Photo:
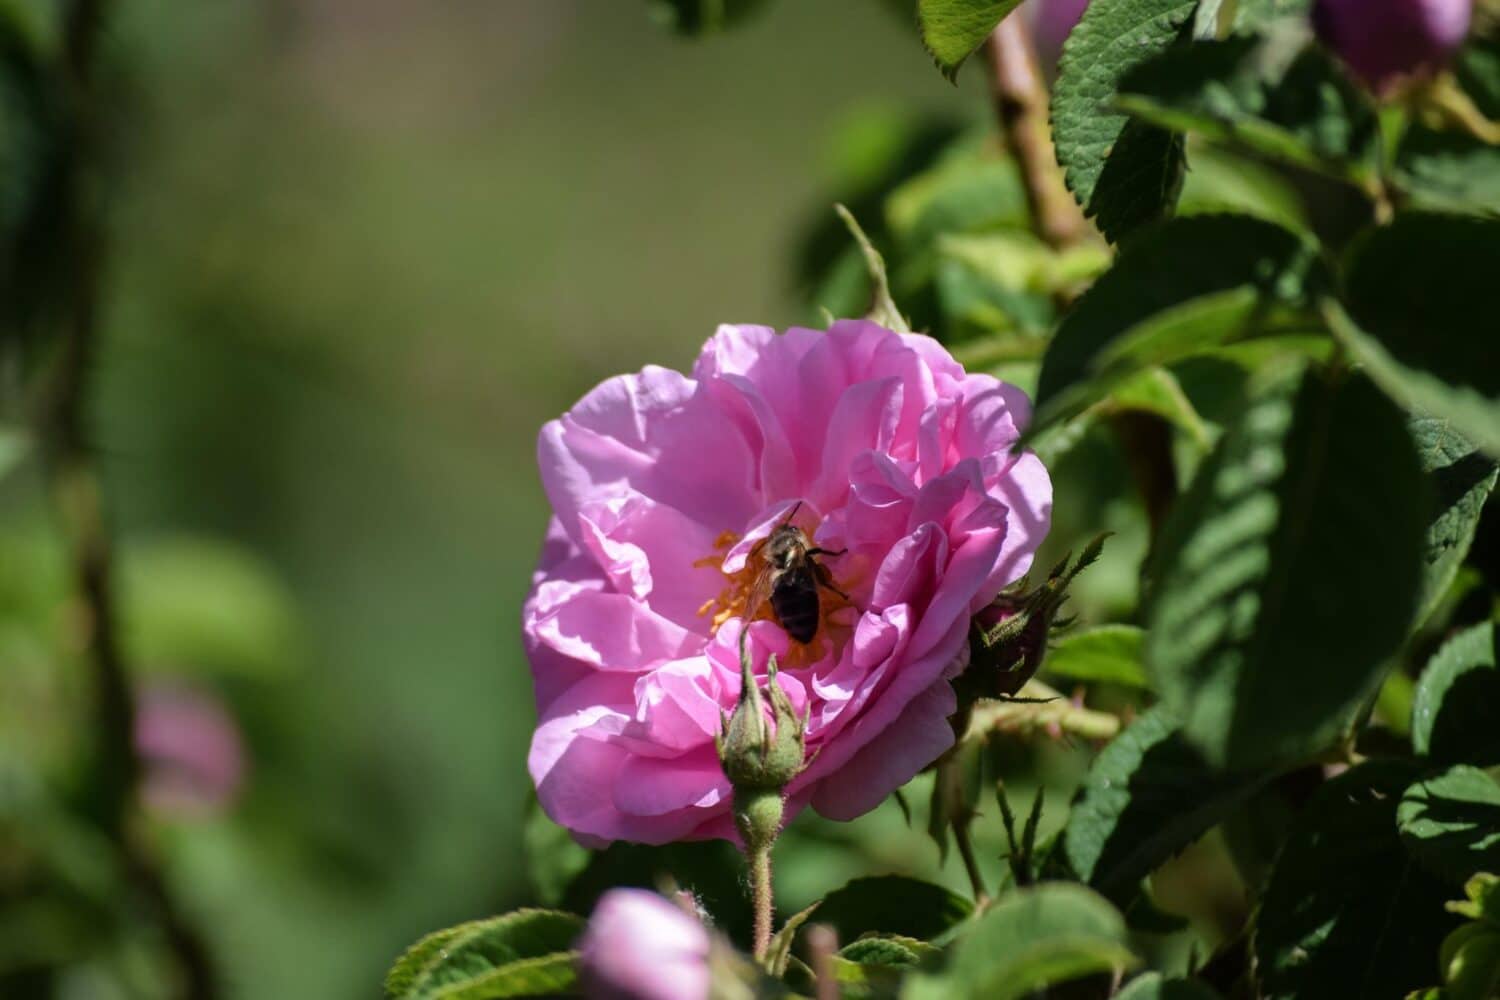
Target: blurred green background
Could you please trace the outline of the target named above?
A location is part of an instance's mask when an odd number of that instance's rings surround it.
[[[208,938],[232,997],[371,996],[392,956],[426,930],[534,900],[520,846],[529,785],[523,762],[534,717],[517,619],[546,514],[532,459],[536,430],[604,376],[654,362],[683,368],[719,321],[789,322],[816,318],[793,289],[791,258],[799,231],[827,213],[841,145],[858,150],[863,121],[922,112],[982,117],[972,78],[957,93],[933,71],[904,21],[876,2],[779,4],[734,33],[690,43],[658,30],[639,2],[331,0],[181,3],[118,4],[104,49],[121,109],[100,357],[93,368],[86,434],[101,461],[120,557],[130,657],[145,673],[193,676],[231,704],[248,744],[249,782],[237,805],[217,817],[169,820],[156,829],[169,881]],[[32,461],[0,485],[0,731],[12,797],[32,778],[67,776],[88,721],[84,670],[55,645],[66,606],[65,553],[40,472]],[[73,964],[57,988],[68,997],[117,996],[136,959],[128,948]],[[888,807],[871,820],[895,863],[934,863],[935,852]],[[20,906],[0,910],[11,958],[47,920]],[[802,864],[814,884],[851,874],[819,865],[837,853],[810,850]]]

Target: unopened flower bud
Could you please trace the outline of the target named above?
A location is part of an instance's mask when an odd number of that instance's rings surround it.
[[[1473,0],[1318,0],[1313,10],[1313,25],[1320,40],[1349,66],[1373,91],[1384,92],[1401,77],[1426,74],[1442,66],[1462,44],[1470,26]]]
[[[614,889],[600,897],[579,944],[578,970],[583,995],[598,1000],[707,1000],[711,984],[710,960],[711,936],[703,924],[683,909],[662,896],[644,889]]]
[[[747,628],[741,639],[741,693],[733,714],[724,722],[717,746],[724,773],[736,790],[780,790],[802,770],[804,762],[806,720],[798,715],[778,681],[775,655],[770,658],[766,693],[763,697],[752,671],[746,641]],[[766,705],[769,700],[771,719],[767,720]]]

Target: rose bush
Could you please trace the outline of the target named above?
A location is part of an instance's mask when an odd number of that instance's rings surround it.
[[[1031,412],[1025,394],[989,375],[967,374],[934,339],[844,320],[827,331],[725,325],[707,342],[689,377],[658,366],[607,380],[540,432],[538,464],[554,514],[523,616],[539,719],[528,762],[544,810],[586,844],[734,837],[728,785],[713,740],[739,695],[738,642],[754,577],[752,547],[789,515],[824,549],[843,553],[822,558],[848,602],[824,590],[821,627],[807,646],[793,643],[765,609],[750,609],[749,650],[759,678],[773,653],[781,663],[780,682],[807,723],[808,768],[787,788],[789,817],[808,804],[826,816],[848,820],[872,808],[951,745],[952,679],[966,663],[969,618],[1026,571],[1049,526],[1052,486],[1038,458],[1011,450]]]

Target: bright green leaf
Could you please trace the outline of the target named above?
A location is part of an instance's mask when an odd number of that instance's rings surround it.
[[[1191,843],[1229,813],[1273,775],[1267,771],[1250,774],[1224,774],[1209,767],[1200,753],[1185,741],[1171,713],[1155,707],[1135,720],[1096,757],[1067,820],[1064,845],[1069,863],[1079,878],[1116,900],[1125,900],[1142,878]]]
[[[1234,14],[1233,26],[1237,31],[1252,32],[1265,27],[1280,18],[1302,16],[1306,14],[1312,5],[1312,0],[1238,0]]]
[[[840,941],[852,941],[868,933],[891,934],[930,941],[968,918],[974,908],[969,901],[941,886],[898,875],[887,875],[855,879],[826,896],[817,911],[817,921],[835,927]]]
[[[1420,779],[1407,788],[1398,807],[1397,818],[1402,837],[1418,860],[1433,873],[1462,883],[1478,872],[1500,870],[1500,785],[1484,771],[1470,765],[1458,764],[1438,774]]]
[[[1418,765],[1408,760],[1382,760],[1365,763],[1325,783],[1308,802],[1276,863],[1258,913],[1253,942],[1261,995],[1270,1000],[1334,997],[1362,1000],[1401,996],[1434,980],[1438,946],[1456,921],[1443,907],[1452,890],[1417,866],[1403,846],[1396,824],[1397,802],[1408,784],[1418,775]]]
[[[861,938],[845,946],[839,951],[839,955],[848,961],[869,965],[904,966],[915,965],[924,960],[939,955],[941,950],[925,941],[896,935],[873,935]]]
[[[1412,715],[1413,749],[1439,763],[1469,763],[1484,766],[1500,765],[1500,658],[1497,654],[1496,625],[1484,622],[1450,638],[1431,659],[1418,684]]]
[[[973,922],[952,949],[949,964],[939,972],[913,974],[901,995],[909,1000],[962,997],[983,998],[987,1000],[1020,1000],[1040,990],[1086,976],[1133,967],[1138,961],[1126,943],[1126,927],[1120,915],[1105,899],[1078,884],[1050,883],[1011,892]]]
[[[1076,681],[1099,683],[1111,683],[1140,688],[1148,686],[1149,681],[1142,661],[1143,631],[1138,627],[1126,625],[1106,625],[1091,629],[1072,633],[1057,641],[1047,655],[1044,668],[1050,673],[1063,676]]]
[[[1211,988],[1197,981],[1184,979],[1169,979],[1153,972],[1138,977],[1130,981],[1121,992],[1117,994],[1116,1000],[1218,1000],[1218,996]]]
[[[1051,107],[1056,153],[1070,191],[1108,239],[1115,243],[1135,229],[1168,213],[1180,188],[1183,168],[1182,140],[1167,131],[1129,118],[1112,107],[1118,81],[1135,66],[1170,47],[1184,32],[1197,0],[1113,0],[1089,5],[1065,45]]]
[[[1021,0],[917,0],[917,20],[922,42],[946,77],[953,81],[963,62],[982,45],[998,24],[1020,4]]]
[[[1488,144],[1461,132],[1434,129],[1415,124],[1403,135],[1396,159],[1397,182],[1414,206],[1440,210],[1481,213],[1493,216],[1500,213],[1500,146]]]
[[[573,984],[573,958],[569,951],[585,925],[581,917],[556,911],[524,909],[497,917],[476,921],[438,931],[420,940],[397,961],[385,980],[387,996],[397,1000],[472,1000],[562,992]]]
[[[1113,409],[1151,413],[1161,417],[1188,436],[1195,446],[1205,451],[1213,444],[1211,432],[1184,391],[1176,376],[1166,368],[1152,367],[1127,378],[1110,393],[1109,402]]]
[[[1172,220],[1139,235],[1065,318],[1045,356],[1037,393],[1038,411],[1029,431],[1032,435],[1106,397],[1114,389],[1143,370],[1265,333],[1303,332],[1313,326],[1305,300],[1325,282],[1312,249],[1295,235],[1268,222],[1243,216],[1205,216]]]
[[[1451,585],[1472,543],[1481,512],[1500,475],[1496,462],[1479,453],[1444,421],[1420,416],[1412,421],[1411,427],[1423,468],[1432,480],[1434,489],[1434,515],[1428,527],[1424,557],[1425,568],[1422,594],[1416,624],[1425,621]]]
[[[1416,608],[1430,492],[1402,413],[1365,380],[1352,376],[1332,386],[1315,370],[1257,378],[1244,410],[1230,425],[1167,521],[1153,569],[1155,587],[1147,606],[1146,662],[1163,701],[1184,719],[1184,733],[1217,768],[1263,767],[1321,750],[1333,742],[1363,699],[1373,694],[1385,659],[1400,647]]]
[[[1493,299],[1496,261],[1500,259],[1500,221],[1426,213],[1410,213],[1368,232],[1351,251],[1345,284],[1351,322],[1332,310],[1336,334],[1383,388],[1412,408],[1449,421],[1454,429],[1491,456],[1500,457],[1500,366],[1495,363],[1497,341],[1493,319],[1485,309]]]

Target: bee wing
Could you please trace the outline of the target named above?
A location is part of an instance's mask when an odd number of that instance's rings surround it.
[[[747,624],[756,619],[769,600],[774,584],[774,569],[768,564],[764,564],[760,569],[748,592],[744,608],[743,619]]]

